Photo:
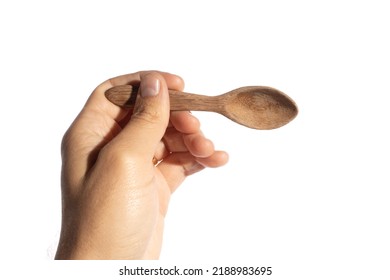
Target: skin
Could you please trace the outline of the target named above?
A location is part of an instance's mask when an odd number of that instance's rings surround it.
[[[199,121],[190,112],[170,112],[168,89],[183,90],[184,82],[180,77],[167,73],[152,71],[146,71],[120,76],[106,81],[95,89],[82,110],[63,137],[62,146],[62,225],[60,239],[55,259],[158,259],[161,250],[164,222],[171,195],[187,176],[198,172],[207,167],[220,167],[228,161],[228,155],[224,152],[215,150],[213,143],[202,134]],[[104,95],[105,91],[113,86],[140,83],[140,93],[133,113],[118,107],[107,100]],[[152,161],[154,157],[160,161],[156,166]]]

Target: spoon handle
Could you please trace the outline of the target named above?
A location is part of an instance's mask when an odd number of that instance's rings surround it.
[[[169,90],[170,102],[170,110],[175,111],[202,111],[217,112],[221,112],[223,108],[223,102],[221,102],[222,96],[208,96],[178,91],[173,90]]]
[[[173,90],[169,90],[170,102],[170,110],[175,111],[204,111],[221,112],[223,109],[223,103],[221,102],[222,96],[208,96],[182,92]],[[115,104],[121,107],[126,108],[132,109],[134,107],[138,92],[138,88],[130,85],[122,85],[120,86],[116,86],[107,90],[105,93],[106,98]]]

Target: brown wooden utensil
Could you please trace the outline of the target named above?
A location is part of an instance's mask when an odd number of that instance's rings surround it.
[[[215,112],[223,115],[235,122],[250,128],[266,130],[278,128],[286,124],[296,117],[298,109],[294,101],[285,94],[278,90],[270,87],[260,86],[250,86],[239,88],[218,96],[208,96],[169,90],[170,100],[170,111],[206,111]],[[107,90],[105,94],[108,100],[117,105],[126,108],[133,108],[138,94],[138,88],[130,85],[123,85],[121,86],[116,86]]]

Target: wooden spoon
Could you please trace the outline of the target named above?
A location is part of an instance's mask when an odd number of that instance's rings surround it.
[[[283,126],[295,118],[298,112],[297,106],[293,100],[285,94],[280,91],[270,87],[260,86],[250,86],[239,88],[218,96],[207,96],[171,90],[169,90],[170,100],[170,110],[175,111],[209,111],[218,113],[223,115],[235,122],[250,128],[266,130],[273,129]],[[105,94],[108,100],[117,105],[126,108],[133,108],[137,97],[138,87],[126,85],[116,86],[107,90]]]

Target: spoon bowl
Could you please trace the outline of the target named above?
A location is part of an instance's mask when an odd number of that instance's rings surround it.
[[[270,87],[260,86],[250,86],[239,88],[218,96],[208,96],[177,91],[169,90],[170,100],[170,111],[209,111],[221,114],[235,122],[250,128],[257,129],[266,130],[278,128],[286,124],[295,118],[298,113],[298,109],[294,101],[285,94],[278,90]],[[104,93],[108,100],[117,105],[124,108],[133,108],[138,94],[138,88],[130,85],[121,85],[109,89]]]
[[[224,107],[223,115],[234,121],[250,128],[261,129],[265,130],[278,128],[286,124],[296,117],[298,111],[297,107],[292,99],[283,93],[271,87],[259,86],[250,86],[236,89],[225,94],[228,97]]]

